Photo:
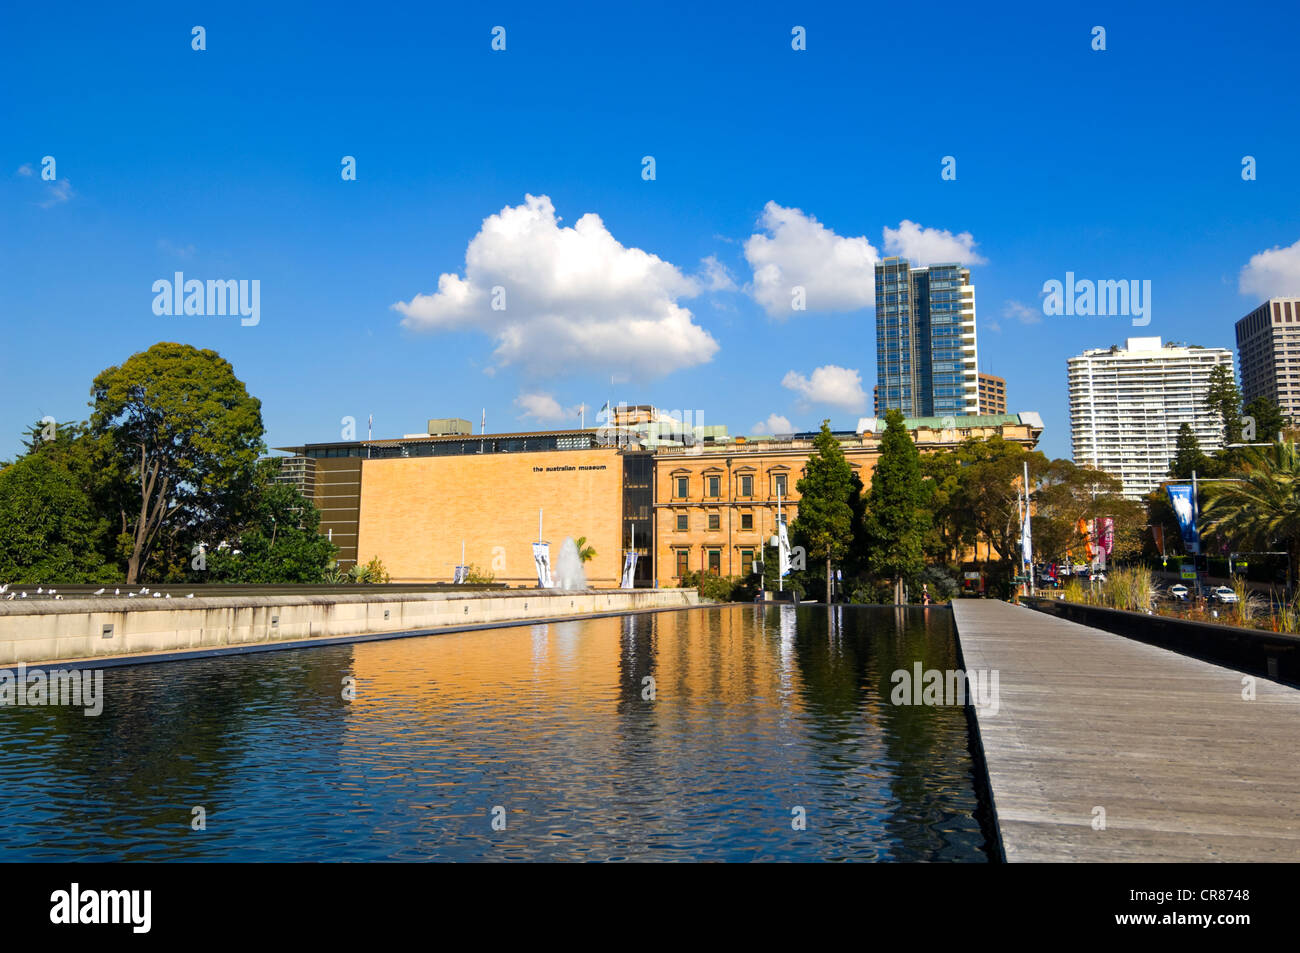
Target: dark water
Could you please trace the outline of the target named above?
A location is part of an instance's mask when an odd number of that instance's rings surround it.
[[[71,708],[0,707],[0,860],[893,860],[986,861],[963,709],[890,704],[890,673],[899,668],[957,668],[950,616],[945,610],[721,607],[104,670],[105,707],[99,718]],[[206,810],[206,830],[191,830],[196,805]],[[355,679],[355,701],[342,698],[347,678]],[[794,829],[800,807],[807,829]]]

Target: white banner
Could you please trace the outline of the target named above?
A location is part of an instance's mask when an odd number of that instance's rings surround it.
[[[554,584],[550,574],[549,551],[549,544],[545,542],[532,543],[539,588],[553,588]]]
[[[635,570],[638,557],[637,552],[630,551],[625,554],[625,565],[621,584],[622,588],[627,589],[635,588]]]

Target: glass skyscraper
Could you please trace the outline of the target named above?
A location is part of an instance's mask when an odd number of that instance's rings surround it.
[[[881,417],[888,409],[901,409],[905,417],[971,416],[979,413],[974,291],[968,268],[955,264],[934,264],[924,268],[913,268],[906,259],[890,256],[875,265],[877,368],[876,414]]]

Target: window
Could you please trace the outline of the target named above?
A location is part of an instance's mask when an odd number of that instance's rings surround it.
[[[784,497],[788,495],[787,480],[787,474],[781,473],[773,475],[773,489],[774,495]]]
[[[716,498],[720,496],[720,478],[717,476],[709,476],[706,478],[707,486],[707,495],[712,498]]]
[[[742,497],[752,497],[753,493],[753,479],[752,475],[746,474],[739,477],[739,495]]]
[[[743,549],[740,551],[741,563],[741,575],[746,576],[751,575],[753,571],[754,551],[751,549]]]
[[[708,516],[708,530],[715,531],[720,529],[720,515],[716,513],[710,513]]]
[[[689,568],[689,550],[685,548],[681,548],[676,551],[676,574],[679,578],[685,576]]]
[[[689,494],[688,487],[688,478],[684,476],[675,477],[676,498],[687,498]]]
[[[707,555],[709,573],[715,575],[720,575],[721,561],[721,551],[718,549],[709,549]]]
[[[678,532],[686,532],[688,529],[688,514],[680,513],[676,517],[676,528]]]
[[[745,513],[741,515],[741,531],[752,531],[753,527],[753,513]]]

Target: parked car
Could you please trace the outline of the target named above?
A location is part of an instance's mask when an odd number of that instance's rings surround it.
[[[1180,601],[1188,601],[1189,591],[1187,587],[1181,584],[1175,584],[1168,587],[1165,593],[1169,598]]]
[[[1220,586],[1211,590],[1209,597],[1211,601],[1217,602],[1223,604],[1236,604],[1239,600],[1237,594],[1232,588],[1225,586]]]

